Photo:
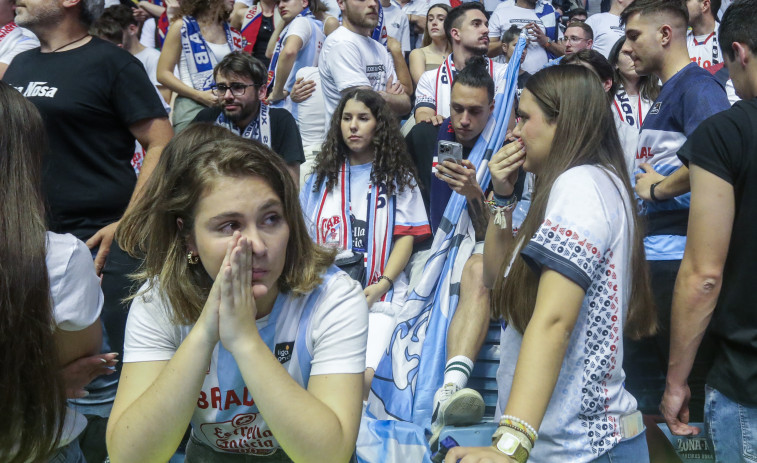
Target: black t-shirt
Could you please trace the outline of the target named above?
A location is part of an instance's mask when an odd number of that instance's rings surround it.
[[[269,17],[263,15],[256,42],[252,51],[252,56],[260,60],[267,68],[270,63],[270,58],[266,57],[266,50],[270,39],[274,30],[273,16]]]
[[[49,230],[60,233],[71,233],[84,241],[104,226],[120,219],[129,201],[136,183],[136,175],[130,163],[135,151],[135,139],[128,127],[141,120],[168,116],[141,63],[125,50],[94,37],[90,42],[73,50],[54,53],[42,53],[38,48],[16,55],[3,80],[20,91],[38,108],[43,118],[49,141],[49,151],[43,160],[42,185],[48,208]]]
[[[715,115],[704,121],[689,137],[678,153],[683,162],[694,164],[730,183],[734,187],[735,201],[735,216],[724,270],[722,287],[710,326],[711,331],[718,345],[719,351],[708,376],[707,383],[736,402],[752,407],[757,406],[757,293],[754,288],[757,271],[757,242],[753,233],[757,226],[757,97],[747,101],[739,101],[730,109]]]
[[[270,108],[271,148],[284,159],[287,164],[305,162],[305,158],[300,134],[296,122],[291,114],[287,110],[280,108]],[[223,108],[218,107],[204,108],[198,113],[193,122],[206,122],[215,123]]]

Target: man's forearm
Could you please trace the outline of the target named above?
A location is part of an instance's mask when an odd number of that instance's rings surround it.
[[[655,197],[659,200],[664,200],[673,198],[686,193],[690,191],[689,169],[685,166],[681,166],[679,169],[672,173],[659,183],[655,188]]]
[[[467,198],[469,216],[474,228],[476,241],[483,241],[485,238],[490,216],[487,205],[484,202],[484,198],[483,193],[472,198]]]
[[[384,99],[395,114],[400,116],[409,113],[411,108],[409,95],[405,94],[393,94],[386,92],[379,92]]]
[[[681,385],[685,384],[692,367],[698,349],[711,318],[721,289],[721,279],[697,274],[693,269],[693,265],[685,256],[680,269],[675,285],[671,319],[671,338],[667,382],[673,385]]]

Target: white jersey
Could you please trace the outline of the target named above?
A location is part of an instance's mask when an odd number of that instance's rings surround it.
[[[410,38],[410,29],[408,17],[402,10],[400,6],[395,0],[390,0],[390,7],[383,7],[384,19],[384,23],[388,36],[393,38],[399,42],[403,53],[411,51],[414,47],[411,47]]]
[[[416,90],[416,109],[420,107],[427,107],[435,110],[437,114],[446,118],[450,116],[450,110],[449,103],[451,100],[451,85],[439,85],[438,80],[440,69],[433,69],[423,73],[420,78]],[[505,76],[508,64],[493,62],[493,72],[491,73],[495,84],[495,93],[504,93]],[[454,77],[456,73],[455,69],[451,69],[449,73]],[[447,92],[440,96],[439,92]],[[445,66],[444,62],[441,66]]]
[[[363,373],[365,366],[368,312],[365,298],[359,284],[333,266],[324,276],[324,281],[310,293],[297,297],[287,293],[279,295],[270,314],[256,321],[261,336],[283,367],[302,388],[307,388],[309,377],[315,375]],[[279,448],[279,444],[268,427],[243,379],[232,354],[219,342],[214,348],[209,365],[196,365],[207,372],[198,396],[192,420],[193,436],[201,442],[219,452],[260,455],[269,455]],[[124,354],[124,362],[169,361],[191,330],[192,325],[177,325],[172,320],[172,311],[157,286],[148,292],[137,297],[132,304],[126,327]]]
[[[604,57],[609,59],[609,55],[613,47],[618,40],[625,36],[624,28],[620,23],[620,17],[608,12],[593,15],[588,18],[585,23],[591,27],[594,35],[593,45],[592,48],[603,55]]]
[[[303,67],[318,66],[320,54],[325,40],[325,36],[323,32],[323,23],[317,20],[308,18],[303,16],[297,16],[284,29],[281,34],[284,35],[284,43],[292,36],[298,36],[304,44],[298,53],[293,66],[284,87],[284,91],[291,92],[293,86],[296,79],[296,72]]]
[[[343,91],[353,87],[369,87],[375,91],[384,91],[389,77],[397,80],[392,58],[386,48],[370,37],[364,36],[351,31],[343,25],[326,38],[321,55],[319,67],[326,111],[326,120],[329,121],[341,98]]]
[[[0,27],[0,64],[9,65],[15,56],[20,53],[40,46],[40,42],[34,34],[27,29],[21,28],[12,22]]]
[[[709,68],[723,62],[722,55],[719,44],[719,38],[717,29],[709,34],[695,37],[692,30],[687,31],[687,47],[691,61],[704,69],[712,72]]]
[[[323,93],[319,71],[317,67],[304,67],[297,72],[296,78],[302,77],[304,81],[314,80],[315,84],[315,89],[312,95],[307,99],[299,103],[293,103],[293,116],[296,112],[296,118],[302,141],[303,147],[320,145],[324,142],[329,123],[326,117],[324,109],[324,100]]]
[[[510,3],[501,3],[492,14],[489,23],[489,34],[490,40],[499,40],[504,32],[514,25],[522,29],[529,23],[535,23],[546,34],[546,28],[542,19],[537,16],[535,10],[518,7]],[[527,55],[521,66],[522,69],[533,75],[548,63],[548,56],[546,50],[535,41],[531,40],[527,47]]]
[[[621,441],[620,416],[636,410],[636,399],[624,389],[623,352],[623,332],[629,304],[632,278],[630,244],[633,231],[632,221],[634,206],[619,178],[598,166],[584,165],[569,169],[556,179],[550,191],[543,222],[537,231],[526,243],[516,258],[525,260],[537,275],[545,269],[554,270],[583,288],[585,295],[563,359],[559,375],[539,430],[539,441],[528,458],[528,462],[591,462],[612,448]],[[523,336],[509,325],[502,333],[500,344],[501,359],[497,374],[498,394],[497,414],[504,411],[510,394]]]

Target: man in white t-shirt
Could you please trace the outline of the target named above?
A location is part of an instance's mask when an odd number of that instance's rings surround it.
[[[412,50],[410,39],[410,27],[408,18],[404,13],[399,3],[395,0],[381,0],[381,3],[384,15],[384,22],[388,36],[393,38],[399,42],[403,53],[408,53]]]
[[[328,36],[324,44],[319,64],[327,121],[330,119],[342,95],[351,88],[360,87],[373,89],[381,95],[395,114],[404,115],[411,110],[410,99],[403,86],[398,82],[392,58],[384,46],[370,37],[378,22],[378,12],[379,4],[377,0],[339,0],[339,5],[342,11],[342,26]]]
[[[611,7],[609,12],[596,14],[589,17],[586,22],[592,29],[594,33],[594,44],[593,49],[597,51],[607,58],[612,48],[617,41],[625,35],[624,27],[620,22],[620,14],[632,0],[613,0]]]
[[[269,103],[273,104],[286,99],[294,84],[296,72],[301,68],[308,66],[318,66],[319,57],[325,38],[323,30],[323,23],[315,18],[309,7],[309,2],[300,0],[279,0],[278,7],[282,18],[286,25],[280,35],[271,62],[268,72],[268,84],[272,86],[267,99]]]
[[[424,72],[419,80],[416,90],[415,122],[430,122],[437,126],[443,119],[450,116],[450,109],[451,87],[457,72],[461,71],[470,57],[475,56],[484,56],[488,50],[489,40],[489,31],[483,6],[477,2],[470,2],[452,9],[448,14],[444,24],[445,33],[452,46],[452,53],[442,64],[438,69]],[[495,83],[495,93],[503,92],[504,78],[508,64],[495,63],[487,59],[490,75]]]
[[[0,78],[1,80],[7,68],[15,56],[22,52],[40,46],[39,42],[34,34],[27,29],[21,28],[14,23],[15,11],[15,0],[0,0]]]
[[[718,32],[717,24],[715,16],[720,5],[720,0],[688,0],[686,3],[689,15],[689,24],[690,28],[687,32],[687,46],[691,60],[701,67],[712,72],[711,67],[723,63],[722,53],[719,47]]]
[[[544,66],[552,58],[562,55],[564,51],[557,41],[562,35],[557,26],[557,16],[552,6],[541,0],[509,0],[501,3],[492,14],[490,20],[489,35],[490,39],[489,48],[489,56],[493,57],[503,54],[500,39],[503,33],[513,25],[524,28],[528,31],[531,40],[527,48],[528,52],[522,66],[525,71],[534,74]]]

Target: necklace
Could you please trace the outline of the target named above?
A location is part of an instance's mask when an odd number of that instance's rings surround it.
[[[64,48],[80,41],[90,36],[89,32],[83,36],[53,50],[50,52],[52,53],[56,52]]]

